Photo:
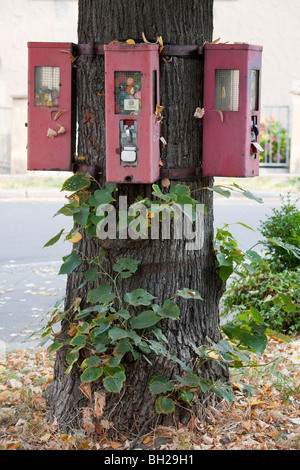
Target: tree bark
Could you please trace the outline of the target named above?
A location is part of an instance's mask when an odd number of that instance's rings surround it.
[[[118,286],[121,296],[138,288],[146,289],[154,295],[160,304],[179,289],[188,288],[198,290],[204,300],[183,300],[177,301],[181,311],[180,321],[163,320],[162,329],[169,341],[171,352],[188,365],[193,364],[194,356],[190,343],[200,345],[205,343],[207,336],[216,342],[220,339],[219,324],[219,301],[224,289],[216,271],[213,247],[213,193],[205,189],[214,182],[209,178],[201,178],[196,181],[172,181],[171,184],[188,184],[200,202],[206,205],[207,213],[204,217],[204,242],[201,250],[186,251],[186,240],[101,240],[84,236],[77,248],[89,259],[95,258],[103,248],[107,252],[103,263],[110,273],[112,264],[121,257],[130,257],[141,261],[140,267],[134,276],[124,280]],[[143,2],[136,0],[79,0],[78,43],[96,42],[104,45],[112,40],[141,39],[142,31],[149,40],[162,36],[164,43],[200,45],[212,39],[212,20],[213,0],[150,0]],[[164,119],[161,124],[161,135],[167,140],[167,147],[161,149],[161,159],[165,168],[187,168],[200,167],[201,161],[202,121],[194,117],[195,108],[201,106],[203,91],[203,60],[174,57],[169,61],[160,60],[160,102],[164,109]],[[140,358],[135,362],[130,354],[125,357],[126,385],[119,395],[106,392],[106,404],[102,417],[114,423],[114,430],[135,436],[147,420],[153,415],[155,398],[149,391],[149,381],[156,375],[164,375],[171,378],[180,372],[178,365],[162,357],[152,356],[152,366]],[[78,119],[79,131],[78,155],[84,155],[87,164],[103,170],[105,164],[105,120],[104,97],[104,56],[92,58],[82,55],[77,58]],[[80,409],[90,403],[78,388],[80,384],[79,372],[75,367],[70,375],[66,375],[65,349],[58,350],[53,381],[47,391],[51,420],[56,417],[61,429],[79,428],[81,421]],[[82,280],[82,273],[86,266],[82,265],[69,275],[67,285],[66,309],[73,303],[76,296],[86,300],[87,288],[77,289]],[[152,190],[151,185],[119,185],[119,194],[127,196],[129,205],[138,195],[150,197]],[[167,425],[175,420],[186,423],[192,415],[187,406],[172,416],[162,414],[157,421]],[[226,380],[228,376],[226,371],[209,363],[203,372],[208,378]],[[203,404],[200,399],[193,412],[199,413]],[[99,174],[99,182],[104,178]],[[68,326],[63,324],[63,331]]]

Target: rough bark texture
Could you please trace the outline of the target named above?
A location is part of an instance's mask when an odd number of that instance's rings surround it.
[[[185,240],[115,240],[82,239],[79,248],[89,258],[93,258],[104,248],[107,254],[104,261],[107,269],[120,257],[130,257],[141,260],[141,266],[135,275],[119,284],[121,295],[137,288],[144,288],[157,297],[162,302],[178,290],[186,287],[197,289],[203,297],[204,301],[180,300],[181,321],[164,321],[162,327],[169,340],[172,353],[188,364],[192,363],[194,356],[189,343],[203,344],[207,336],[215,340],[219,339],[219,319],[218,306],[223,287],[215,268],[213,248],[213,200],[211,191],[202,190],[195,193],[208,209],[204,219],[204,243],[201,250],[189,251],[185,250]],[[142,31],[149,40],[161,35],[165,43],[201,45],[212,38],[212,16],[213,0],[150,0],[143,2],[136,0],[79,0],[78,43],[94,42],[104,44],[116,39],[141,38]],[[201,106],[203,78],[203,61],[198,59],[173,58],[171,62],[160,61],[160,102],[164,107],[161,135],[165,137],[168,146],[160,152],[165,168],[177,168],[198,167],[201,160],[202,121],[193,117],[196,107]],[[106,406],[102,417],[114,423],[114,428],[121,432],[137,434],[141,427],[153,414],[155,398],[149,392],[148,384],[152,377],[161,373],[171,378],[179,371],[178,367],[162,358],[153,357],[153,367],[141,359],[134,363],[131,357],[125,357],[126,385],[120,395],[106,393]],[[104,60],[102,56],[92,58],[81,56],[77,59],[79,140],[78,155],[85,155],[87,164],[105,168],[105,121],[104,98],[100,96],[104,91]],[[75,368],[70,375],[65,375],[64,349],[57,353],[54,378],[48,392],[51,419],[55,417],[62,428],[77,428],[80,424],[80,408],[89,404],[79,388],[79,375]],[[84,289],[78,292],[77,287],[82,281],[82,271],[87,268],[81,266],[68,277],[66,307],[72,304],[74,297],[86,297]],[[151,195],[151,185],[122,185],[118,193],[127,195],[129,203],[139,195]],[[175,417],[162,416],[159,421],[167,425],[173,419],[185,422],[191,417],[190,411],[182,409]],[[207,178],[202,178],[195,182],[176,181],[171,183],[189,184],[191,189],[208,187],[213,182]],[[206,377],[226,379],[228,375],[220,368],[213,368],[211,364],[205,371]],[[198,410],[202,407],[199,401]]]

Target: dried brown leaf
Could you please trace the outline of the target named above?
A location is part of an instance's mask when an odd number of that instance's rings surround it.
[[[199,108],[196,108],[194,115],[194,117],[199,119],[203,118],[205,111],[204,113],[204,108],[203,108],[197,107]]]
[[[90,403],[92,403],[92,397],[91,388],[91,384],[89,383],[84,383],[80,385],[79,388],[84,395],[89,399]]]
[[[165,141],[164,137],[160,137],[160,139],[163,145],[163,148],[165,148],[167,144],[166,139]]]
[[[169,63],[172,62],[173,58],[174,57],[169,57],[171,58],[167,59],[164,57],[162,57],[162,59],[165,63]]]
[[[46,137],[47,136],[49,138],[53,139],[57,136],[57,132],[53,129],[52,128],[48,128],[47,133]]]
[[[92,411],[91,408],[87,407],[81,409],[82,415],[82,425],[85,431],[94,431],[95,429],[95,424],[93,421]]]
[[[50,113],[51,117],[51,119],[55,121],[59,119],[60,116],[66,112],[66,110],[53,111],[53,109]],[[54,112],[55,114],[54,118],[52,118],[52,115]]]
[[[57,124],[59,127],[59,129],[57,133],[59,136],[59,134],[63,134],[66,133],[66,130],[64,126]]]
[[[210,44],[217,44],[220,40],[221,38],[220,37],[216,39],[211,42]]]
[[[219,113],[221,121],[222,122],[224,122],[224,118],[223,113],[221,110],[214,110]]]
[[[162,186],[166,188],[170,186],[170,180],[167,178],[163,178],[161,182]]]
[[[244,421],[243,424],[244,428],[248,431],[250,431],[251,427],[252,427],[251,422],[249,419],[248,421]]]
[[[144,43],[148,44],[152,44],[146,39],[144,32],[142,32],[142,38],[144,42]]]
[[[118,448],[122,447],[123,444],[113,441],[110,441],[110,444],[113,449],[113,450],[117,450]]]
[[[106,430],[107,430],[113,427],[114,423],[107,420],[108,419],[104,419],[100,421],[100,425]]]
[[[94,398],[95,396],[94,405],[94,413],[97,419],[98,419],[102,416],[104,409],[106,401],[106,395],[99,392],[95,392]]]

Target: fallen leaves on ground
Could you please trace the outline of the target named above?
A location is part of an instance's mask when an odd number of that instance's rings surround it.
[[[300,339],[287,343],[272,337],[263,356],[257,360],[257,368],[236,373],[232,378],[236,400],[232,406],[222,402],[213,407],[206,408],[206,420],[193,419],[186,427],[180,423],[175,427],[154,426],[151,431],[139,439],[136,448],[150,450],[154,449],[165,450],[300,450],[300,444]],[[89,430],[76,431],[72,434],[60,434],[56,424],[47,423],[47,404],[42,395],[44,390],[52,379],[54,361],[54,357],[48,355],[45,349],[13,351],[0,356],[0,450],[124,450],[131,448],[133,441],[122,435],[117,442],[109,440],[106,430],[111,426],[106,426],[103,419],[92,434]],[[242,394],[240,382],[246,383],[256,389],[256,393],[251,398]],[[98,401],[99,415],[101,419],[103,400]],[[85,426],[89,419],[86,415]]]

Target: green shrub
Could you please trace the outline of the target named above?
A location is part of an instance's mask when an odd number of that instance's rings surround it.
[[[229,287],[222,300],[223,307],[223,311],[222,315],[235,314],[253,307],[258,310],[266,323],[268,327],[280,333],[289,334],[297,334],[300,330],[300,269],[293,271],[286,270],[279,272],[273,272],[269,264],[264,262],[252,273],[248,273],[245,278],[233,279]]]
[[[265,221],[261,221],[260,230],[261,234],[267,239],[263,242],[266,248],[266,255],[269,256],[271,265],[274,270],[278,271],[287,269],[294,270],[300,267],[300,212],[295,203],[291,203],[290,194],[288,194],[285,202],[283,195],[281,196],[282,204],[279,209],[273,209],[273,215],[268,216]]]

